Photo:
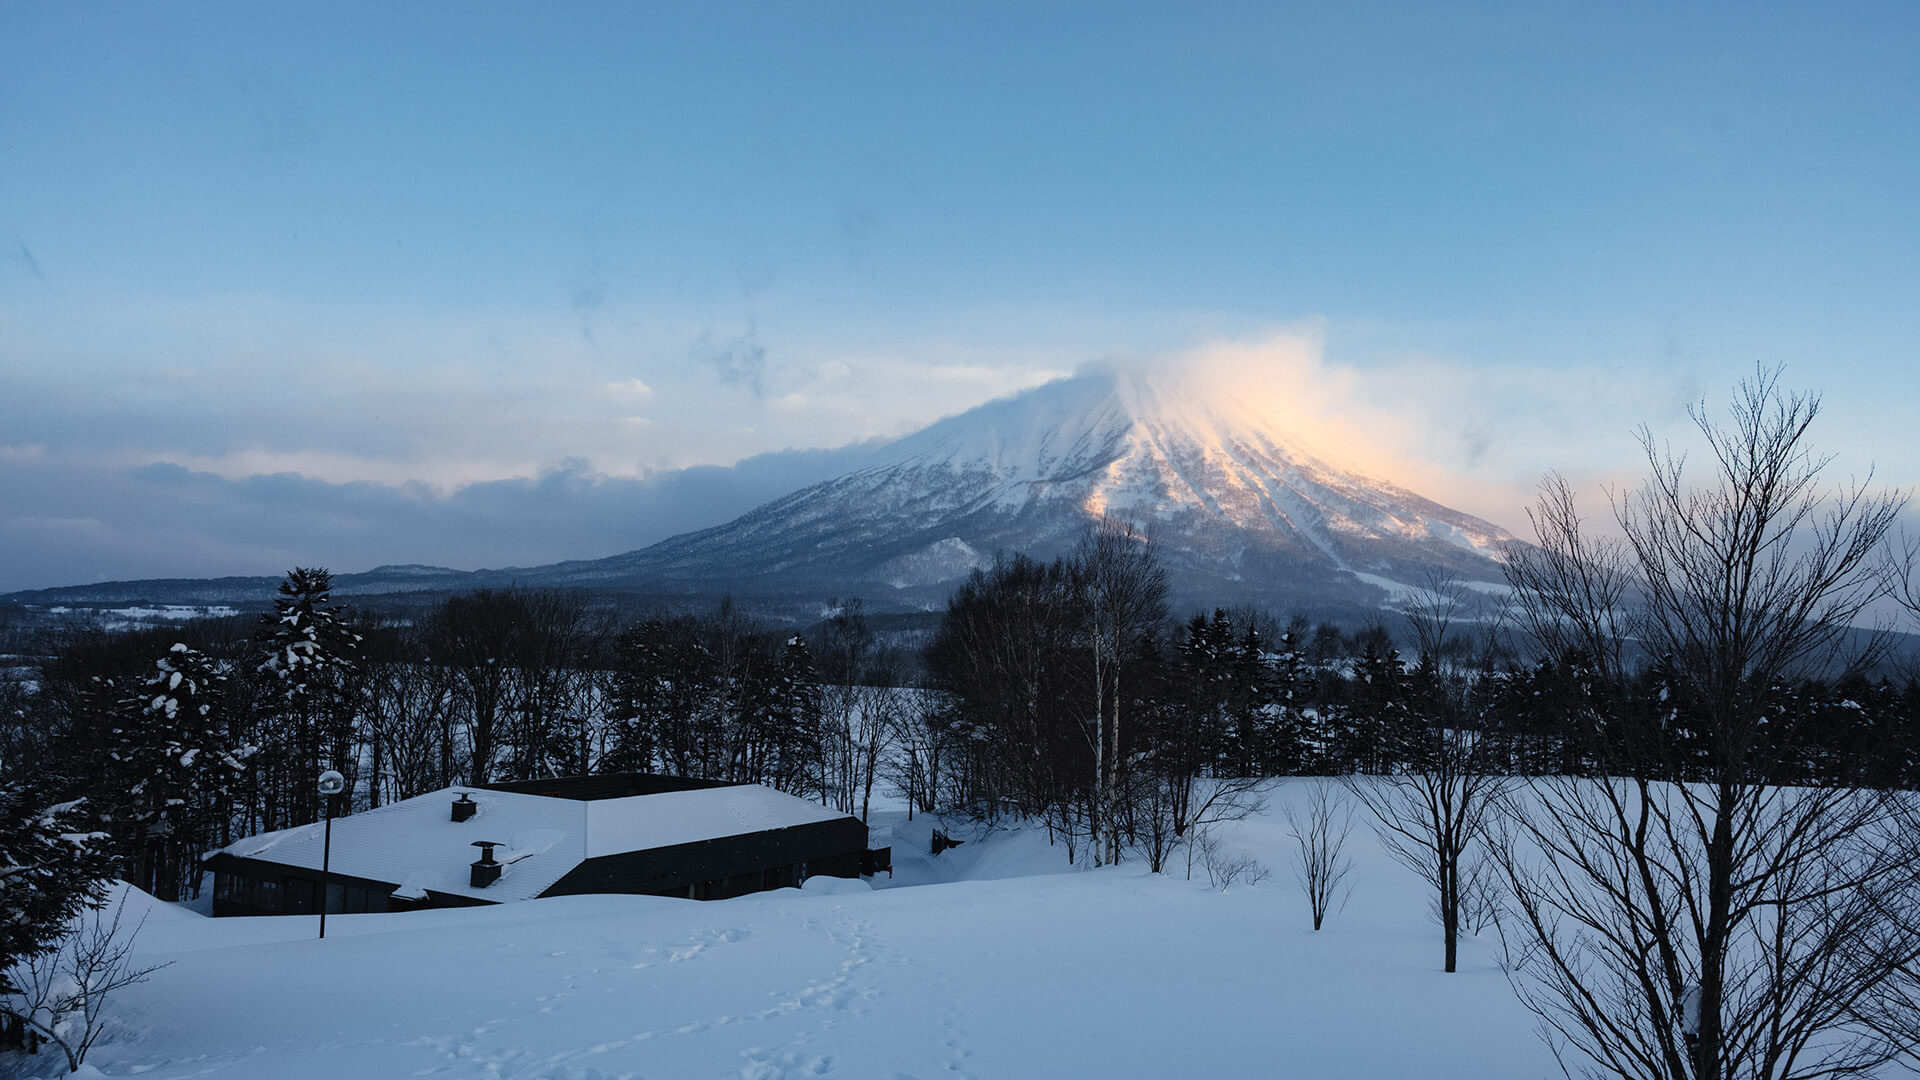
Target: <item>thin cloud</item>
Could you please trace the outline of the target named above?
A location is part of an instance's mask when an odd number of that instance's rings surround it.
[[[605,383],[598,390],[599,396],[612,400],[630,402],[642,402],[651,400],[655,395],[654,389],[637,377]]]
[[[757,328],[750,323],[745,333],[729,338],[716,338],[709,332],[701,334],[689,347],[689,357],[696,363],[712,369],[725,384],[747,388],[757,399],[765,396],[765,381],[768,367],[767,350],[758,338]]]

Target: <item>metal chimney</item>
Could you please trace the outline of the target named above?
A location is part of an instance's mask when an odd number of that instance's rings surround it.
[[[459,796],[451,805],[451,821],[457,823],[466,821],[474,817],[477,812],[478,806],[469,793],[462,792]]]
[[[493,849],[498,846],[503,846],[500,842],[476,841],[472,845],[482,849],[481,857],[471,864],[470,886],[477,889],[487,887],[499,879],[504,865],[494,859]]]

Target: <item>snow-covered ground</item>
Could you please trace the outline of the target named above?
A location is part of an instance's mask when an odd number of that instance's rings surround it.
[[[930,821],[891,822],[897,876],[878,885],[817,878],[808,887],[709,903],[640,897],[569,897],[458,911],[329,917],[327,940],[314,940],[314,918],[209,919],[135,894],[128,905],[151,910],[138,944],[146,961],[171,964],[114,1001],[119,1023],[88,1061],[103,1073],[151,1078],[639,1078],[1229,1077],[1536,1078],[1559,1073],[1498,968],[1495,941],[1466,940],[1459,974],[1442,974],[1440,940],[1417,880],[1383,858],[1371,833],[1356,821],[1353,900],[1316,934],[1288,868],[1289,841],[1280,808],[1313,781],[1287,781],[1274,794],[1271,811],[1227,831],[1230,846],[1259,858],[1275,872],[1265,883],[1213,891],[1200,873],[1151,876],[1140,861],[1112,869],[1073,872],[1040,831],[996,832],[932,859],[925,850]],[[30,1059],[19,1076],[52,1076],[64,1071],[57,1055]]]

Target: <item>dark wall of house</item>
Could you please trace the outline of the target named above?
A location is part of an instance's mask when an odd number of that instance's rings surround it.
[[[625,773],[578,777],[566,777],[487,784],[484,789],[505,792],[536,795],[582,801],[593,801],[672,792],[734,786],[731,782],[696,778],[651,774]]]
[[[866,826],[850,817],[586,860],[541,895],[620,893],[718,899],[798,884],[801,876],[858,877],[867,840]]]
[[[323,885],[322,875],[315,871],[220,853],[205,860],[204,868],[216,874],[212,913],[217,916],[318,914]],[[380,912],[397,909],[388,898],[396,884],[332,873],[324,880],[329,914]]]

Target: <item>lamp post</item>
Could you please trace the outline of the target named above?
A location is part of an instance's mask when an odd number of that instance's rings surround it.
[[[319,775],[317,787],[323,801],[324,829],[322,879],[318,904],[320,912],[319,938],[324,940],[330,885],[330,854],[331,820],[334,797],[345,789],[345,778],[339,771],[328,770]]]

